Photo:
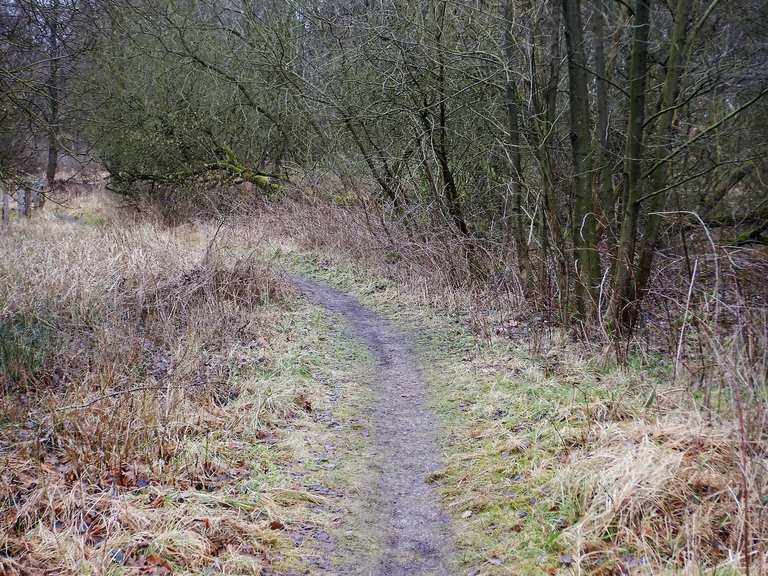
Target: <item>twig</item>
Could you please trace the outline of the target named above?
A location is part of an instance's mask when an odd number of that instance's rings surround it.
[[[697,134],[681,145],[673,150],[666,156],[657,161],[647,170],[642,174],[641,179],[647,178],[661,166],[672,159],[684,150],[706,135],[715,130],[727,121],[736,116],[760,100],[760,99],[768,94],[768,88],[765,88],[754,97],[747,102]]]
[[[71,405],[54,409],[57,411],[76,410],[86,408],[102,400],[109,398],[144,390],[159,390],[164,386],[158,385],[143,385],[113,392],[99,396],[85,403],[77,405]]]
[[[683,318],[683,322],[681,327],[673,370],[672,381],[673,385],[675,382],[679,366],[685,330],[687,323],[693,289],[697,272],[698,262],[698,258],[694,261],[694,265],[688,291],[686,305]]]
[[[226,216],[224,216],[218,226],[213,236],[209,242],[207,246],[203,260],[204,263],[208,261],[211,251],[217,238],[220,231],[224,225],[226,221]]]

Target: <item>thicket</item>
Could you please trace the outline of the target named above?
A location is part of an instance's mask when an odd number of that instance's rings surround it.
[[[99,47],[91,60],[83,93],[99,112],[88,116],[85,126],[118,190],[159,192],[168,187],[217,188],[245,182],[264,192],[287,180],[326,182],[336,195],[366,207],[384,227],[397,226],[417,242],[440,236],[464,265],[456,268],[457,282],[487,283],[502,276],[510,291],[577,332],[628,341],[642,317],[657,309],[650,303],[661,269],[673,257],[682,289],[702,275],[715,275],[732,247],[761,245],[766,225],[764,185],[766,58],[765,34],[759,23],[766,10],[765,3],[741,0],[736,4],[685,0],[674,2],[510,2],[391,2],[183,2],[106,3],[101,7]],[[716,298],[726,298],[720,281]]]

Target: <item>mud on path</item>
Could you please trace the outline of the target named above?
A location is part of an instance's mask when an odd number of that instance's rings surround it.
[[[343,574],[382,576],[440,575],[451,574],[449,561],[451,545],[447,518],[440,508],[437,495],[426,482],[427,476],[439,468],[438,450],[435,441],[436,425],[432,414],[426,404],[426,388],[411,349],[410,338],[391,323],[362,306],[352,297],[323,284],[298,276],[291,276],[292,281],[310,300],[343,317],[349,325],[349,333],[363,342],[375,357],[376,367],[370,383],[375,395],[372,418],[373,432],[374,465],[378,477],[370,478],[373,500],[370,504],[370,521],[376,524],[371,528],[381,535],[382,548],[374,558],[358,559],[355,565],[340,569]]]

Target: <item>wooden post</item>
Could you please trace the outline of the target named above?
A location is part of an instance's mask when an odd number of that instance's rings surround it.
[[[24,215],[27,218],[31,218],[32,210],[32,188],[26,185],[23,189]]]
[[[20,216],[26,213],[25,204],[25,198],[24,189],[20,186],[16,185],[15,190],[16,210],[18,215]]]
[[[3,225],[8,225],[9,221],[10,209],[10,197],[7,188],[3,186],[2,193],[2,221]]]

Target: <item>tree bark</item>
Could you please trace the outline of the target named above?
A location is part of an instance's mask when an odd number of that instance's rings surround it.
[[[55,179],[58,165],[60,121],[59,98],[59,32],[58,28],[60,15],[59,6],[59,0],[53,0],[50,7],[48,23],[49,39],[49,75],[46,88],[49,107],[48,114],[48,152],[46,172],[46,176],[48,187],[48,192],[53,192],[55,185]],[[46,197],[45,192],[40,191],[38,207],[43,209]]]
[[[514,0],[506,0],[503,43],[506,62],[505,99],[507,114],[509,155],[511,176],[510,187],[513,209],[513,225],[521,283],[527,293],[531,273],[524,212],[522,204],[523,186],[520,116],[522,105],[517,87],[510,74],[513,64],[514,58],[512,32]]]
[[[554,3],[549,5],[549,14],[545,21],[546,30],[551,34],[543,73],[539,73],[539,53],[536,35],[539,31],[538,18],[528,18],[527,27],[529,31],[528,41],[531,99],[533,110],[528,135],[529,144],[537,161],[541,176],[542,192],[538,201],[541,209],[540,226],[541,254],[538,274],[540,286],[544,286],[543,293],[549,288],[549,257],[552,252],[557,269],[556,278],[558,287],[559,307],[562,322],[567,325],[570,320],[570,275],[573,260],[571,252],[566,249],[565,237],[560,220],[560,200],[557,195],[557,182],[562,179],[552,159],[550,139],[554,138],[557,113],[556,106],[562,56],[560,36],[561,26],[561,10]],[[526,6],[528,14],[535,14],[536,8],[530,1]]]
[[[626,139],[623,202],[623,214],[619,242],[616,252],[616,269],[614,281],[614,291],[610,311],[612,326],[619,336],[626,336],[630,327],[630,308],[634,291],[634,265],[639,215],[639,204],[644,146],[643,138],[644,130],[646,92],[648,69],[648,43],[650,24],[650,0],[638,0],[635,4],[629,82],[629,112]]]
[[[433,147],[440,171],[442,185],[449,214],[459,232],[465,237],[470,237],[470,231],[459,196],[459,191],[451,168],[449,159],[448,128],[447,124],[448,118],[447,102],[449,98],[446,87],[446,73],[445,52],[442,48],[447,2],[442,2],[439,8],[436,8],[436,44],[438,48],[438,63],[437,75],[438,97],[437,138],[433,145]]]
[[[608,84],[606,80],[608,75],[605,54],[605,30],[604,23],[605,19],[603,2],[596,2],[592,15],[593,31],[595,45],[594,49],[596,80],[597,140],[597,147],[595,176],[600,204],[602,219],[598,238],[605,229],[612,229],[614,222],[615,199],[610,172],[607,165],[608,161],[609,105]]]
[[[580,0],[563,0],[562,5],[563,9],[568,60],[570,101],[571,147],[574,171],[574,211],[572,225],[572,231],[577,270],[576,297],[576,315],[585,321],[594,309],[596,286],[600,275],[597,248],[597,234],[592,185],[592,161],[591,120],[588,87],[588,80],[585,53]]]
[[[683,57],[687,50],[687,32],[692,0],[678,0],[672,37],[670,46],[665,79],[660,106],[662,113],[658,118],[657,136],[661,141],[671,142],[675,110],[675,103],[678,97],[681,79],[684,72]],[[663,210],[666,204],[668,193],[659,193],[650,198],[647,209],[648,215],[639,254],[639,261],[634,293],[630,295],[633,300],[644,295],[649,280],[653,258],[658,242],[661,218],[657,213]],[[653,191],[661,191],[668,187],[670,175],[670,163],[666,162],[659,165],[650,175],[650,186]],[[660,156],[669,151],[669,145],[661,148]],[[634,322],[634,314],[630,320]]]

